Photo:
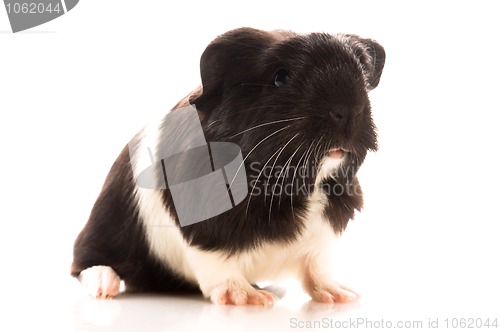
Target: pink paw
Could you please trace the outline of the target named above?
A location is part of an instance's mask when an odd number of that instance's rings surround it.
[[[331,280],[331,276],[322,272],[322,269],[316,264],[311,264],[305,272],[303,283],[304,290],[311,296],[314,301],[325,303],[348,303],[357,301],[360,297],[360,295],[354,291],[338,283]]]
[[[263,290],[257,290],[249,285],[247,287],[241,286],[235,283],[227,283],[218,287],[213,290],[210,297],[212,302],[216,304],[229,305],[236,305],[240,306],[249,305],[255,305],[272,306],[274,303],[274,298],[272,294]]]
[[[118,294],[120,290],[120,278],[111,267],[105,266],[95,266],[88,268],[81,272],[79,278],[81,282],[87,289],[90,295],[95,298],[100,299],[107,299],[112,298]]]
[[[326,303],[348,303],[357,301],[360,297],[359,294],[341,285],[335,284],[334,286],[330,286],[314,287],[312,290],[308,291],[309,295],[316,301]]]

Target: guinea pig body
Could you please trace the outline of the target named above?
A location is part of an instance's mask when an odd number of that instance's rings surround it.
[[[183,112],[179,108],[190,104],[195,105],[207,141],[218,141],[236,143],[241,149],[248,182],[248,194],[243,201],[227,211],[204,221],[188,225],[180,224],[170,189],[147,189],[137,185],[135,174],[140,172],[149,158],[161,160],[159,145],[168,144],[165,122],[168,117],[152,123],[135,136],[114,163],[85,226],[75,242],[72,275],[79,278],[94,297],[112,297],[118,293],[120,280],[124,281],[126,290],[140,292],[153,291],[180,292],[201,290],[204,296],[219,304],[273,304],[274,298],[270,293],[253,287],[258,281],[269,281],[292,276],[300,280],[312,299],[323,302],[348,302],[356,299],[358,294],[334,281],[331,271],[331,258],[336,240],[362,205],[362,194],[356,174],[368,151],[377,149],[376,136],[367,93],[378,85],[385,58],[384,49],[376,42],[350,35],[309,34],[302,35],[281,31],[269,32],[246,28],[229,31],[214,40],[203,53],[200,66],[202,86],[176,105],[171,112]]]

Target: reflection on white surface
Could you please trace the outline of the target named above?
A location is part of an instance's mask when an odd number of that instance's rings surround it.
[[[455,301],[453,297],[439,292],[440,284],[444,286],[444,280],[437,279],[434,286],[427,286],[427,291],[413,291],[411,285],[403,288],[399,286],[391,288],[389,283],[382,283],[371,292],[367,292],[360,302],[349,304],[323,304],[310,301],[295,285],[291,285],[286,294],[271,308],[256,306],[239,307],[214,305],[198,296],[141,295],[122,294],[111,300],[93,300],[85,294],[79,284],[69,279],[59,279],[59,285],[64,286],[64,292],[49,295],[48,289],[35,292],[39,296],[19,298],[13,302],[15,316],[8,315],[2,324],[7,327],[13,322],[19,331],[36,330],[49,327],[56,331],[204,331],[208,330],[225,331],[280,331],[295,330],[300,327],[318,326],[324,329],[350,327],[359,330],[370,330],[378,324],[418,324],[425,328],[432,322],[439,321],[440,327],[444,326],[446,318],[477,317],[484,319],[498,317],[499,301],[491,296],[476,297],[476,301],[472,302],[468,289],[461,295],[462,301]],[[481,291],[480,287],[473,291]]]
[[[393,324],[421,324],[425,328],[437,319],[442,328],[446,319],[469,318],[493,319],[499,315],[498,288],[491,288],[492,283],[468,285],[456,288],[449,274],[434,274],[430,280],[414,278],[415,271],[407,269],[403,271],[384,269],[382,273],[376,270],[352,280],[363,281],[354,286],[364,295],[359,302],[350,304],[324,304],[313,302],[293,283],[289,284],[285,295],[271,308],[256,306],[239,307],[214,305],[200,296],[179,296],[136,294],[122,294],[111,300],[92,300],[77,282],[69,277],[49,278],[42,276],[37,283],[27,284],[21,296],[19,289],[4,290],[4,295],[11,301],[1,326],[14,326],[20,331],[51,329],[58,331],[209,331],[288,331],[315,326],[325,329],[350,327],[359,330],[372,330],[374,326]],[[351,274],[362,273],[360,269]]]
[[[282,299],[272,308],[256,306],[248,306],[244,307],[215,305],[197,296],[178,297],[147,295],[125,295],[120,296],[113,300],[93,300],[85,296],[74,306],[73,319],[77,330],[82,331],[90,329],[98,330],[135,331],[145,329],[149,331],[204,331],[208,328],[219,330],[245,331],[257,328],[268,330],[286,330],[292,325],[311,320],[321,320],[339,317],[345,314],[359,309],[360,303],[338,305],[324,304],[308,301],[294,301],[286,297]]]
[[[120,318],[122,313],[122,305],[123,301],[108,301],[92,300],[88,298],[86,300],[82,300],[75,309],[77,315],[84,321],[92,325],[99,326],[110,326],[115,325]]]

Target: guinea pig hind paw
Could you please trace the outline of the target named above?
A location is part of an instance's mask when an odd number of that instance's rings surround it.
[[[92,297],[98,299],[108,299],[112,298],[118,294],[120,290],[120,278],[112,268],[107,266],[94,266],[81,271],[79,278],[83,286],[87,288],[87,290]]]

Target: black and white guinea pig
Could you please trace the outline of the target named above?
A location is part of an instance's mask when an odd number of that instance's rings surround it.
[[[248,28],[240,28],[223,34],[210,43],[202,55],[200,64],[202,85],[177,104],[172,111],[191,104],[195,106],[207,141],[231,142],[241,147],[248,183],[248,194],[243,201],[230,210],[201,222],[181,227],[169,189],[146,189],[136,185],[134,177],[138,156],[129,152],[131,145],[145,148],[146,140],[151,155],[158,158],[156,146],[164,144],[165,128],[161,121],[150,125],[137,134],[119,156],[112,167],[86,224],[76,240],[71,274],[80,280],[95,298],[109,298],[118,294],[121,279],[127,292],[175,292],[200,291],[216,304],[274,304],[274,295],[253,286],[260,282],[295,276],[312,299],[321,302],[349,302],[358,299],[357,293],[333,280],[331,261],[333,246],[357,211],[362,208],[363,200],[356,173],[368,152],[377,149],[376,128],[372,120],[368,91],[378,86],[385,60],[385,51],[377,42],[353,35],[317,33],[301,34],[285,31],[264,31]],[[192,202],[202,207],[203,202]]]

